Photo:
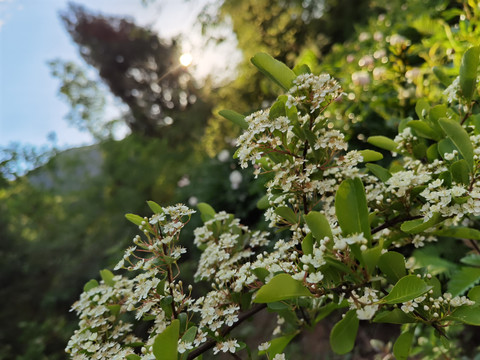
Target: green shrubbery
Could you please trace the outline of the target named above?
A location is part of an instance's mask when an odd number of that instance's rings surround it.
[[[180,256],[187,251],[179,242],[181,230],[195,212],[182,204],[163,208],[154,202],[147,202],[154,214],[149,218],[131,214],[126,217],[142,230],[116,267],[130,270],[133,276],[115,276],[107,270],[101,272],[102,282],[90,281],[73,307],[80,317],[80,328],[70,340],[67,351],[79,359],[94,357],[140,359],[192,359],[213,348],[213,354],[221,352],[257,357],[264,354],[271,359],[284,359],[287,345],[299,332],[315,326],[333,311],[345,314],[330,332],[331,349],[339,355],[353,351],[358,328],[365,322],[397,324],[402,330],[391,350],[397,359],[406,359],[411,353],[427,358],[468,355],[471,349],[457,347],[458,326],[480,326],[480,287],[475,285],[480,278],[480,231],[475,229],[480,210],[480,122],[475,105],[479,48],[471,47],[462,57],[458,79],[447,88],[448,101],[435,105],[422,98],[417,101],[415,119],[407,118],[400,121],[398,135],[393,139],[380,134],[367,138],[372,149],[360,150],[350,149],[343,133],[333,127],[338,120],[331,121],[328,110],[337,103],[349,102],[339,83],[328,74],[312,75],[307,65],[299,65],[293,70],[264,53],[254,55],[252,63],[285,91],[270,107],[245,117],[232,111],[223,111],[223,115],[244,129],[237,141],[238,149],[235,155],[242,167],[253,166],[256,175],[268,177],[266,195],[259,203],[271,228],[283,231],[271,242],[269,233],[249,229],[228,213],[217,212],[204,202],[198,205],[204,225],[194,230],[194,242],[202,252],[195,277],[212,283],[210,290],[200,297],[192,296],[192,284],[187,285],[178,279],[181,269]],[[265,308],[277,314],[278,324],[270,338],[256,350],[230,334],[235,327]],[[435,263],[425,264],[417,254],[426,246],[443,248],[446,243],[458,247],[457,259],[444,259],[454,271],[443,271]],[[377,148],[390,152],[394,160],[384,167],[374,163],[384,158]],[[142,336],[133,330],[147,321],[148,333]],[[431,329],[437,339],[429,339]]]

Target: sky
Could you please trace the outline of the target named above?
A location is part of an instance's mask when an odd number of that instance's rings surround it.
[[[59,11],[67,9],[68,0],[0,0],[0,148],[15,142],[25,145],[41,146],[49,143],[49,134],[55,133],[56,147],[65,148],[90,144],[94,141],[89,134],[79,131],[67,123],[64,118],[69,110],[68,105],[58,96],[59,80],[52,77],[47,62],[57,58],[74,61],[83,66],[85,64],[78,54],[77,49],[62,26],[58,15]],[[107,15],[127,15],[133,17],[137,24],[149,26],[158,32],[161,38],[168,38],[183,33],[184,52],[191,52],[193,56],[193,70],[200,77],[212,72],[221,73],[220,68],[231,68],[220,54],[232,53],[232,49],[206,49],[202,44],[198,26],[194,26],[197,14],[207,0],[150,0],[149,6],[142,6],[141,0],[75,0],[88,9],[101,12]],[[229,44],[234,47],[234,38]],[[116,112],[111,108],[106,111]]]

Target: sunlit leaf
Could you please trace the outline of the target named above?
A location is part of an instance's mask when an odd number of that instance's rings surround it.
[[[244,130],[247,130],[249,126],[248,124],[245,120],[245,116],[232,110],[221,110],[218,114],[237,125]]]
[[[160,214],[164,213],[164,211],[162,207],[160,205],[153,201],[147,201],[147,203],[151,210],[156,214]]]
[[[197,206],[198,210],[199,209],[203,223],[214,218],[216,213],[215,212],[215,211],[209,204],[205,203],[198,203]]]
[[[468,49],[464,54],[461,61],[460,70],[460,85],[462,92],[463,97],[468,101],[471,100],[476,87],[477,71],[479,60],[480,49],[477,45]]]
[[[370,162],[377,161],[383,159],[383,155],[380,153],[379,152],[367,149],[365,150],[360,150],[359,152],[363,159],[363,162]]]
[[[368,143],[383,149],[395,152],[397,151],[398,144],[390,138],[383,136],[379,135],[381,136],[370,136],[367,140]]]
[[[83,291],[86,292],[87,292],[92,289],[98,286],[99,286],[99,284],[97,280],[93,279],[90,279],[84,286]]]
[[[125,215],[126,219],[138,226],[142,225],[142,221],[143,222],[146,220],[138,215],[129,213]]]
[[[251,58],[251,62],[265,75],[270,79],[276,83],[285,90],[289,90],[291,88],[296,77],[295,73],[283,63],[275,59],[268,54],[264,53],[258,53],[253,57]]]
[[[457,122],[446,118],[443,118],[438,121],[440,125],[447,135],[447,136],[455,145],[467,163],[469,167],[469,171],[473,171],[473,167],[474,163],[473,158],[474,154],[473,147],[468,134],[464,128]]]
[[[106,285],[113,286],[115,283],[114,279],[113,281],[114,275],[111,271],[107,270],[109,269],[103,269],[105,270],[100,270],[100,274],[102,279],[105,283]]]

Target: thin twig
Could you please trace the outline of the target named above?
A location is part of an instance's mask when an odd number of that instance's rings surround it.
[[[237,322],[230,326],[226,327],[220,331],[220,336],[224,336],[231,332],[234,328],[241,324],[244,321],[268,306],[265,304],[260,304],[239,315],[239,318]],[[205,343],[188,354],[187,360],[191,360],[202,354],[210,349],[214,347],[217,342],[214,338]]]

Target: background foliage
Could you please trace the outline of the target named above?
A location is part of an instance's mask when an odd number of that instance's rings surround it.
[[[200,88],[187,70],[175,65],[182,39],[161,40],[149,29],[134,24],[131,20],[100,15],[75,5],[71,6],[61,15],[67,30],[78,46],[86,64],[70,64],[58,59],[51,63],[52,74],[61,80],[60,93],[71,106],[70,121],[96,135],[98,143],[91,147],[41,155],[41,151],[10,147],[2,149],[0,183],[0,251],[3,261],[0,269],[2,305],[0,339],[0,359],[63,359],[65,344],[75,326],[68,310],[86,281],[117,261],[121,250],[133,235],[133,229],[124,220],[124,213],[146,213],[145,198],[162,203],[206,201],[216,209],[233,212],[251,225],[260,221],[255,205],[262,184],[251,185],[251,174],[243,171],[237,188],[232,188],[231,173],[239,170],[236,162],[219,155],[222,149],[231,155],[236,129],[216,115],[218,108],[230,108],[247,113],[273,102],[275,90],[247,62],[255,52],[267,51],[291,67],[301,62],[309,63],[314,73],[329,72],[340,79],[350,101],[337,105],[335,117],[352,120],[343,129],[359,148],[365,147],[365,139],[372,134],[394,134],[400,121],[415,114],[416,99],[424,96],[434,103],[443,98],[442,91],[457,74],[461,55],[469,45],[478,43],[478,4],[474,1],[411,0],[407,1],[328,1],[280,1],[212,1],[199,18],[206,36],[215,41],[215,27],[229,20],[244,58],[234,82],[219,89]],[[109,91],[120,99],[126,111],[117,119],[107,119],[103,111],[102,91]],[[434,252],[427,247],[421,253],[426,262],[443,255],[445,271],[454,271],[447,261],[455,259],[455,251]],[[111,139],[112,127],[117,122],[126,123],[133,133],[120,141]],[[369,358],[374,348],[365,340],[365,348],[354,356]],[[25,162],[36,168],[25,176],[20,174]],[[94,68],[102,82],[87,75]],[[472,342],[473,333],[466,331],[465,344]],[[298,344],[309,342],[307,334]],[[172,67],[177,70],[163,78]],[[367,331],[366,339],[376,335]]]

